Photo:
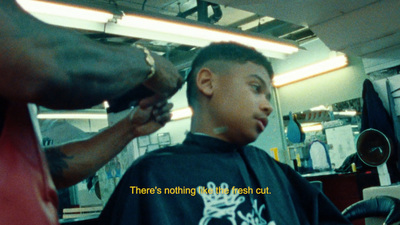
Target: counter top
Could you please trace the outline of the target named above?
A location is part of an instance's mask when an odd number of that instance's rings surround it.
[[[325,171],[321,172],[317,172],[304,174],[301,174],[302,177],[311,177],[322,176],[333,175],[344,174],[342,173],[338,173],[334,171]]]
[[[97,224],[97,222],[96,222],[99,216],[99,214],[94,214],[92,215],[84,216],[76,218],[60,219],[59,222],[62,225],[68,225],[72,224],[77,225],[83,224],[88,225]]]

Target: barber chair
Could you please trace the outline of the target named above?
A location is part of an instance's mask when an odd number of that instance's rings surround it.
[[[350,220],[350,221],[367,217],[386,217],[383,219],[377,220],[370,222],[366,221],[366,225],[379,225],[377,224],[390,225],[394,224],[400,221],[400,199],[389,196],[382,195],[369,199],[360,201],[352,205],[345,209],[342,213],[346,218]]]
[[[373,129],[367,129],[361,133],[357,140],[357,153],[360,159],[367,165],[373,167],[377,167],[381,186],[367,188],[363,190],[363,196],[364,200],[351,205],[342,212],[344,216],[350,220],[360,219],[367,217],[386,217],[384,218],[365,218],[366,225],[374,225],[381,224],[390,225],[400,221],[400,185],[392,185],[386,164],[392,150],[391,143],[387,137],[380,131]]]

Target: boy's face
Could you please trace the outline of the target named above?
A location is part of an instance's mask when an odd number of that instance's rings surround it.
[[[210,103],[212,115],[216,120],[215,128],[221,128],[222,133],[214,135],[224,140],[239,145],[245,145],[256,140],[259,134],[264,130],[268,123],[268,117],[273,110],[270,104],[271,92],[270,93],[271,81],[267,72],[264,67],[250,62],[243,64],[230,62],[221,64],[229,67],[224,74],[215,76],[214,89],[212,99]]]

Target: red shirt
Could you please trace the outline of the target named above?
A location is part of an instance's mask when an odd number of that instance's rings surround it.
[[[58,224],[57,210],[58,200],[54,185],[51,179],[45,157],[38,143],[38,139],[34,131],[27,104],[9,103],[6,108],[4,124],[1,130],[0,143],[0,224],[9,225],[26,224],[43,225]]]

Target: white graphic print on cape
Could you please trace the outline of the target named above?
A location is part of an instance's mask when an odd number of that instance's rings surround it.
[[[217,188],[214,182],[211,181],[207,183],[207,189],[212,191],[204,191],[202,186],[197,187],[198,193],[202,198],[205,206],[203,212],[203,216],[199,222],[199,225],[206,225],[213,219],[224,219],[229,220],[232,225],[237,225],[236,220],[236,215],[235,213],[238,206],[245,201],[245,196],[239,196],[239,193],[230,190],[228,194],[220,190],[225,190],[229,190],[229,185],[226,183],[222,183],[219,189],[220,191],[217,194]],[[261,215],[265,206],[263,203],[259,209],[257,207],[257,200],[252,201],[252,212],[245,215],[240,211],[237,212],[239,218],[243,220],[241,225],[274,225],[276,224],[272,221],[268,224],[265,219],[263,219]]]

